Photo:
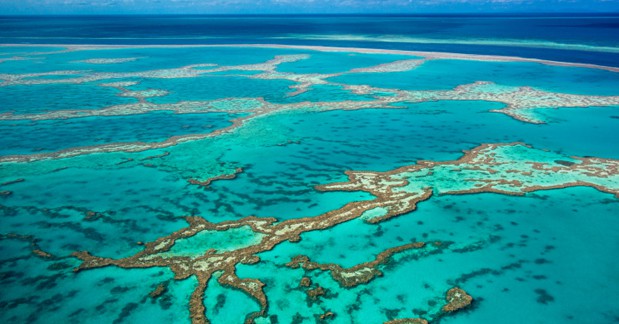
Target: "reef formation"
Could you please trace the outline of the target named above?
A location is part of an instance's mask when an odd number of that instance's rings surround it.
[[[473,194],[486,192],[520,196],[535,191],[580,186],[590,187],[619,197],[619,160],[592,158],[566,157],[532,148],[522,143],[505,144],[485,144],[467,152],[459,159],[454,161],[420,161],[416,164],[385,172],[357,171],[347,171],[349,181],[317,186],[320,191],[364,191],[373,195],[376,199],[352,202],[340,208],[317,216],[281,221],[274,218],[247,217],[236,221],[229,221],[215,224],[198,217],[187,217],[188,227],[144,245],[144,250],[128,258],[117,259],[96,257],[85,251],[73,253],[84,262],[75,271],[111,266],[126,268],[169,267],[175,274],[175,278],[180,280],[194,275],[198,280],[198,286],[191,296],[190,305],[191,318],[194,323],[209,322],[205,316],[204,293],[209,281],[216,273],[220,284],[238,289],[252,297],[260,306],[260,311],[247,315],[246,321],[252,322],[256,317],[265,315],[268,307],[268,301],[263,289],[264,283],[256,279],[241,279],[236,275],[235,268],[237,264],[254,264],[260,262],[259,253],[271,250],[282,242],[298,242],[303,233],[327,229],[342,223],[365,216],[366,221],[374,224],[414,211],[418,203],[428,199],[434,194],[447,195]],[[286,265],[293,268],[301,267],[307,270],[318,269],[331,272],[332,277],[345,288],[366,283],[383,273],[376,268],[385,262],[394,254],[410,250],[439,249],[443,246],[441,242],[430,243],[416,242],[386,250],[378,255],[375,260],[346,269],[336,264],[315,264],[303,255],[295,258]],[[257,244],[228,251],[208,250],[198,257],[176,256],[167,254],[177,241],[189,238],[203,231],[223,231],[246,226],[262,237]],[[473,299],[460,289],[450,290],[447,296],[448,304],[442,309],[448,313],[467,306]]]
[[[171,189],[206,197],[202,201],[222,196],[208,195],[229,184],[243,186],[246,177],[264,186],[277,187],[276,180],[282,171],[275,164],[272,178],[263,179],[252,174],[253,165],[237,152],[232,162],[219,158],[231,149],[227,145],[228,136],[248,131],[239,141],[251,141],[244,147],[253,149],[251,139],[277,137],[269,126],[260,125],[260,119],[291,114],[377,110],[407,109],[413,111],[422,103],[448,101],[480,101],[498,103],[490,112],[506,115],[508,121],[529,127],[550,122],[541,111],[547,109],[619,106],[619,95],[576,94],[526,86],[512,86],[481,79],[443,88],[420,90],[347,83],[341,78],[415,71],[434,61],[453,60],[532,63],[550,66],[593,69],[612,74],[619,68],[509,57],[438,53],[284,46],[276,47],[309,52],[271,56],[257,63],[237,64],[217,64],[204,60],[157,69],[128,72],[95,71],[82,69],[84,63],[95,69],[108,64],[120,69],[134,61],[143,62],[149,57],[95,58],[71,61],[76,69],[0,74],[0,89],[33,88],[40,86],[87,86],[113,92],[113,98],[122,102],[95,108],[73,106],[55,110],[35,109],[25,112],[4,109],[0,116],[0,122],[10,124],[97,119],[115,116],[135,116],[152,113],[189,114],[226,114],[229,123],[219,128],[203,127],[199,131],[165,136],[156,140],[112,140],[88,146],[74,146],[52,151],[0,156],[1,185],[0,199],[30,201],[21,186],[73,167],[89,170],[137,169],[165,173],[176,186]],[[482,193],[521,196],[540,191],[573,187],[589,187],[619,199],[619,160],[596,157],[577,157],[536,148],[515,140],[477,141],[458,159],[400,160],[386,172],[338,166],[336,179],[321,175],[305,191],[329,194],[361,193],[366,197],[312,214],[308,212],[301,217],[279,214],[274,217],[255,216],[251,213],[237,213],[246,217],[217,222],[189,207],[179,208],[183,213],[164,212],[136,199],[129,203],[167,220],[188,214],[180,226],[160,232],[147,239],[130,237],[131,251],[117,257],[69,244],[71,256],[62,256],[46,247],[32,234],[0,233],[0,239],[25,242],[27,253],[39,260],[71,259],[74,263],[61,266],[79,273],[98,268],[168,268],[176,280],[197,279],[188,301],[189,319],[195,323],[209,323],[206,290],[213,282],[242,292],[257,304],[258,310],[245,314],[246,323],[270,319],[269,281],[243,275],[237,268],[244,265],[257,267],[275,247],[298,243],[311,232],[328,231],[339,225],[357,220],[378,228],[395,217],[414,217],[418,205],[434,196],[467,195]],[[379,251],[361,261],[344,265],[335,260],[323,261],[305,250],[270,264],[294,273],[293,287],[311,304],[329,300],[333,293],[320,279],[330,280],[343,291],[372,285],[406,262],[414,262],[446,253],[478,249],[484,243],[456,242],[436,238],[407,239],[399,237],[398,243],[380,245]],[[283,98],[276,99],[239,93],[238,97],[197,98],[173,100],[174,90],[165,88],[166,82],[187,79],[198,82],[211,77],[227,77],[264,82],[283,82]],[[464,279],[459,278],[433,292],[437,297],[426,311],[411,316],[391,310],[387,323],[435,323],[482,300],[465,291]],[[301,69],[290,72],[286,65],[303,63],[312,59],[314,54],[310,51],[406,55],[378,64],[347,68],[343,71],[314,73]],[[129,207],[120,209],[113,218],[103,203],[101,209],[88,207],[0,206],[8,216],[18,215],[19,209],[57,219],[70,218],[60,211],[69,210],[85,222],[130,223],[137,220],[117,220]],[[125,48],[110,46],[67,46],[62,50],[34,52],[0,59],[2,64],[82,51]],[[162,302],[174,287],[168,280],[151,286],[146,298],[152,302]],[[338,310],[321,306],[313,316],[319,322],[328,322],[344,315]],[[282,136],[256,147],[303,146],[302,140]],[[241,232],[243,243],[223,240],[214,248],[199,239],[210,236],[224,237]],[[317,100],[302,99],[324,86],[342,96]],[[544,302],[553,299],[544,289],[537,290]],[[54,226],[46,219],[35,224],[48,230]],[[97,231],[82,228],[73,221],[73,226],[86,234]],[[200,144],[183,151],[183,144]],[[503,268],[516,267],[525,261],[518,261]],[[217,210],[232,209],[222,203]],[[243,199],[252,200],[251,195],[244,192]],[[312,150],[290,153],[304,155]],[[301,214],[308,204],[296,209]],[[134,193],[139,190],[132,187],[127,192]],[[129,233],[140,227],[134,224]]]
[[[544,109],[619,106],[619,96],[581,95],[546,91],[529,87],[504,86],[483,80],[468,84],[462,84],[450,90],[407,90],[341,83],[331,79],[342,76],[351,75],[400,72],[413,70],[432,60],[449,59],[469,59],[503,61],[520,61],[514,58],[505,60],[499,57],[449,56],[418,52],[426,57],[391,62],[363,68],[353,68],[348,71],[328,74],[312,73],[280,72],[276,69],[282,64],[299,62],[311,58],[310,54],[279,55],[263,63],[222,66],[210,63],[191,64],[175,68],[134,72],[95,72],[71,70],[16,74],[0,74],[0,87],[57,84],[80,84],[107,81],[98,85],[116,89],[121,97],[136,98],[137,103],[110,106],[100,109],[82,109],[78,108],[38,113],[22,114],[7,112],[0,114],[0,120],[47,120],[104,116],[120,116],[141,114],[158,111],[170,111],[181,114],[211,113],[215,112],[240,113],[245,115],[231,120],[231,126],[207,133],[176,136],[157,142],[112,143],[93,146],[72,148],[54,152],[23,155],[9,155],[0,157],[0,162],[15,162],[68,157],[105,152],[138,152],[150,149],[170,147],[183,142],[201,140],[234,131],[253,119],[288,111],[318,111],[376,109],[397,109],[409,104],[438,101],[484,101],[501,103],[505,107],[490,112],[501,113],[527,123],[541,124],[547,121],[537,113]],[[289,97],[298,96],[317,86],[333,86],[345,90],[352,96],[362,96],[361,100],[325,101],[305,101],[290,103],[279,103],[269,102],[262,97],[246,98],[228,98],[199,101],[183,101],[172,103],[154,103],[148,99],[169,95],[166,89],[130,90],[140,81],[112,81],[119,79],[175,79],[198,78],[222,73],[241,78],[268,80],[282,80],[291,82]],[[556,62],[536,61],[536,63],[556,65]],[[71,47],[67,50],[85,50],[81,47]],[[237,74],[240,72],[253,72],[249,74]],[[415,51],[406,55],[415,55]]]

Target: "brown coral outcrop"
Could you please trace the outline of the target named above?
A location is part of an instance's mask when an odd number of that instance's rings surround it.
[[[468,293],[462,289],[458,287],[454,287],[449,290],[446,295],[446,299],[447,303],[442,309],[443,312],[450,313],[468,307],[472,303],[473,299]]]

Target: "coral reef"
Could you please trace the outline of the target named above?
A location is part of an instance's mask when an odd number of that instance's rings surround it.
[[[302,268],[306,270],[310,270],[319,269],[325,271],[330,271],[332,277],[343,287],[352,287],[369,282],[377,276],[382,276],[382,272],[376,268],[380,265],[386,263],[393,254],[412,249],[421,249],[427,245],[423,242],[417,242],[389,249],[382,252],[372,261],[360,264],[350,268],[343,268],[339,265],[335,264],[320,264],[310,261],[307,256],[295,256],[286,266],[293,268]]]
[[[98,64],[116,64],[130,62],[140,59],[139,57],[129,57],[127,58],[96,58],[83,60],[79,61],[74,61],[77,63]]]
[[[467,307],[473,302],[473,298],[462,289],[458,287],[454,287],[449,290],[446,295],[446,301],[448,302],[442,309],[443,312],[450,313]]]
[[[204,187],[208,187],[213,182],[219,180],[231,180],[236,178],[238,174],[242,173],[244,169],[240,168],[236,168],[233,173],[229,174],[224,174],[209,178],[203,181],[198,180],[194,179],[190,179],[187,181],[191,184],[198,185]]]
[[[284,241],[299,242],[301,233],[326,229],[362,216],[366,211],[381,208],[386,212],[382,216],[369,219],[369,223],[377,223],[415,210],[417,203],[429,199],[433,192],[441,194],[471,194],[489,192],[513,195],[520,195],[534,191],[575,186],[587,186],[612,194],[619,198],[619,161],[606,159],[572,157],[574,164],[556,163],[556,159],[564,161],[566,157],[534,149],[520,143],[506,144],[485,144],[466,152],[459,160],[442,162],[426,161],[385,172],[347,171],[349,181],[317,186],[318,191],[363,191],[371,193],[375,198],[371,200],[351,202],[342,207],[317,216],[288,220],[279,222],[274,218],[247,217],[236,221],[213,223],[199,217],[187,217],[188,227],[144,245],[144,250],[130,257],[119,259],[96,257],[85,251],[75,252],[74,256],[84,261],[75,271],[111,266],[126,268],[169,267],[180,280],[194,275],[198,280],[198,286],[191,296],[190,305],[191,318],[195,324],[207,322],[203,297],[208,281],[217,273],[219,283],[242,291],[252,297],[260,306],[260,311],[247,315],[247,321],[266,314],[268,303],[263,289],[264,283],[255,279],[241,279],[236,275],[235,268],[237,264],[254,264],[260,261],[258,253],[270,250]],[[262,239],[257,244],[228,251],[217,251],[205,246],[205,253],[196,257],[178,256],[166,254],[177,241],[191,237],[202,231],[223,231],[248,225],[253,232],[263,234]],[[426,244],[417,242],[390,249],[379,254],[375,260],[348,269],[332,264],[323,265],[311,262],[307,257],[301,256],[292,260],[287,266],[331,271],[331,276],[346,288],[367,282],[380,273],[375,266],[382,264],[394,254],[407,250],[431,247],[440,248],[443,244]],[[447,298],[449,305],[445,311],[461,308],[470,297],[458,289],[449,291]]]
[[[478,100],[501,103],[503,107],[492,111],[529,123],[544,123],[545,119],[535,113],[541,109],[619,106],[619,96],[579,95],[546,91],[529,87],[512,87],[481,81],[444,90],[404,90],[338,83],[333,78],[350,74],[403,72],[415,69],[430,60],[444,59],[530,62],[551,65],[585,67],[619,73],[618,68],[528,59],[459,54],[343,49],[315,47],[286,46],[282,48],[415,55],[419,57],[332,73],[295,73],[277,71],[280,64],[308,60],[309,54],[281,55],[261,63],[221,66],[207,62],[172,68],[135,72],[96,72],[77,70],[52,71],[40,73],[0,74],[0,87],[63,84],[69,85],[97,82],[97,86],[115,88],[118,96],[134,98],[133,103],[90,109],[77,107],[41,113],[21,114],[10,112],[0,114],[2,121],[41,120],[143,114],[158,111],[169,111],[180,114],[224,112],[238,114],[230,126],[210,132],[170,137],[160,142],[109,143],[101,145],[71,148],[55,152],[0,157],[0,163],[27,162],[46,159],[59,159],[94,153],[118,152],[136,152],[169,147],[185,142],[203,140],[234,132],[243,127],[252,127],[251,120],[275,114],[300,111],[321,112],[334,110],[387,109],[403,108],[405,104],[447,100],[456,101]],[[205,292],[211,279],[250,296],[259,306],[259,310],[246,315],[247,323],[267,314],[269,305],[263,281],[251,278],[240,278],[236,271],[239,264],[251,265],[260,262],[260,253],[268,251],[285,242],[298,242],[304,233],[324,230],[355,219],[375,224],[415,211],[417,204],[436,195],[455,195],[491,193],[519,196],[536,191],[579,186],[593,188],[619,199],[619,160],[590,157],[572,157],[536,149],[522,143],[484,144],[465,152],[459,159],[450,161],[421,161],[386,172],[348,170],[346,181],[315,186],[318,191],[364,192],[373,198],[352,202],[318,215],[286,220],[251,216],[231,221],[214,223],[197,216],[185,217],[188,226],[150,242],[137,241],[139,252],[124,258],[99,257],[87,251],[74,251],[73,256],[81,261],[75,272],[104,267],[137,268],[166,267],[172,271],[176,280],[196,277],[197,285],[190,298],[188,307],[193,323],[207,323]],[[291,81],[289,97],[300,95],[317,86],[333,86],[359,100],[299,102],[286,98],[279,102],[262,98],[231,98],[160,103],[151,98],[171,95],[166,89],[132,88],[145,79],[198,78],[216,74],[242,78]],[[319,303],[332,294],[309,277],[311,271],[326,271],[341,287],[351,288],[376,280],[404,255],[419,257],[449,248],[450,242],[412,242],[384,250],[372,260],[347,268],[335,263],[316,263],[305,255],[295,256],[286,266],[304,272],[297,289],[305,292],[308,299]],[[232,230],[247,226],[256,240],[241,247],[215,249],[211,246],[199,246],[197,255],[182,255],[172,249],[196,235]],[[469,306],[474,299],[460,287],[453,287],[446,293],[444,305],[424,318],[395,319],[386,323],[427,324]],[[208,188],[214,181],[234,179],[245,170],[238,168],[232,171],[193,173],[185,178],[189,184]],[[37,239],[30,235],[2,234],[0,238],[29,242],[28,258],[59,259],[39,247]],[[143,157],[125,157],[117,165],[131,162],[155,168],[159,159],[167,159],[170,151]],[[27,57],[4,58],[0,61],[30,59],[36,56],[109,47],[68,46],[66,50],[49,52],[32,53]],[[94,222],[111,218],[106,213],[79,209],[78,221]],[[136,58],[90,59],[76,62],[91,64],[118,64],[140,59]],[[314,317],[318,322],[336,318],[332,311],[322,308]],[[155,300],[167,291],[168,282],[156,286],[148,295]],[[0,190],[0,196],[9,201],[15,198],[12,191]],[[20,178],[0,184],[3,188],[26,180]],[[300,143],[292,140],[284,141],[280,145]],[[543,302],[550,299],[540,290]],[[253,72],[248,74],[234,74],[240,71]],[[138,240],[130,237],[130,244]]]
[[[388,321],[383,324],[428,324],[428,321],[424,319],[420,318],[408,318],[406,319],[397,319]]]
[[[97,110],[76,108],[31,114],[17,114],[10,112],[0,114],[0,120],[39,120],[77,118],[91,116],[115,116],[141,114],[157,111],[172,111],[178,113],[234,112],[247,114],[243,117],[232,120],[232,125],[222,130],[205,134],[192,134],[172,137],[157,143],[111,143],[93,146],[72,148],[56,152],[24,155],[0,156],[0,162],[22,162],[46,159],[66,158],[86,154],[121,151],[134,152],[173,146],[183,142],[201,140],[221,134],[234,131],[252,119],[284,111],[311,110],[315,111],[402,108],[401,104],[446,100],[451,101],[465,101],[478,100],[502,103],[505,107],[491,112],[502,113],[526,123],[545,123],[544,118],[536,113],[541,109],[619,106],[619,96],[579,95],[544,91],[528,87],[504,87],[484,81],[461,85],[449,90],[405,90],[373,87],[368,85],[351,85],[332,81],[331,78],[349,74],[398,72],[412,70],[429,60],[444,59],[467,59],[501,61],[531,61],[524,59],[437,53],[411,53],[405,55],[423,54],[422,58],[396,61],[363,68],[356,68],[341,72],[328,74],[279,72],[276,68],[281,64],[310,59],[310,54],[279,55],[263,63],[221,66],[209,63],[193,64],[174,68],[133,72],[96,72],[72,70],[17,74],[0,74],[0,86],[49,84],[78,84],[97,81],[110,81],[98,85],[118,89],[119,96],[135,98],[139,102],[112,106]],[[125,78],[152,79],[196,78],[211,74],[236,71],[255,71],[259,74],[242,74],[236,76],[255,79],[294,81],[290,87],[293,91],[287,95],[294,96],[309,91],[316,85],[328,85],[342,88],[354,95],[371,96],[360,100],[278,103],[267,102],[264,98],[233,98],[199,101],[182,101],[174,103],[158,104],[148,101],[149,98],[169,95],[166,89],[130,90],[140,81],[112,81]],[[71,47],[67,51],[87,50],[99,47]],[[92,59],[98,62],[115,62],[122,59]],[[307,48],[321,51],[340,50],[317,47]],[[556,65],[561,64],[532,60],[538,63]]]

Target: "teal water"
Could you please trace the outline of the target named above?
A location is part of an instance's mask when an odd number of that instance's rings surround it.
[[[110,106],[124,104],[128,104],[138,102],[133,98],[118,96],[119,91],[115,89],[107,87],[101,87],[95,84],[88,83],[68,87],[62,84],[24,85],[15,85],[0,87],[0,112],[18,114],[36,113],[59,110],[86,109],[101,109]]]
[[[305,62],[285,63],[278,68],[280,72],[303,73],[312,73],[329,74],[346,72],[352,69],[371,66],[399,60],[416,59],[421,57],[398,55],[370,54],[359,53],[335,52],[304,52],[311,55],[311,59]],[[333,62],[338,62],[338,64],[333,64]]]
[[[421,204],[418,211],[377,226],[356,221],[322,232],[303,235],[300,244],[286,244],[262,255],[266,265],[257,268],[245,266],[241,268],[245,276],[265,278],[265,282],[272,282],[278,292],[276,304],[288,304],[278,315],[281,322],[289,322],[296,313],[304,315],[327,309],[340,309],[338,322],[382,322],[390,318],[421,316],[432,304],[441,302],[441,292],[456,284],[468,291],[478,290],[479,305],[464,314],[444,319],[448,323],[483,323],[499,318],[506,323],[539,322],[547,321],[589,323],[606,322],[618,313],[611,303],[617,265],[604,257],[617,252],[616,202],[610,195],[600,195],[592,189],[569,189],[532,195],[524,198],[487,194],[472,196],[438,197]],[[313,261],[328,263],[333,262],[348,267],[371,260],[387,246],[396,246],[420,240],[454,242],[450,250],[411,261],[390,264],[385,271],[385,276],[368,284],[350,289],[342,289],[326,273],[287,269],[284,276],[273,275],[277,264],[298,254],[308,254]],[[302,275],[309,275],[312,280],[331,290],[333,295],[311,306],[305,300],[305,295],[296,287]],[[593,302],[584,306],[579,296],[589,295]],[[544,290],[553,300],[541,300],[538,290]],[[583,206],[580,201],[581,197],[589,202]]]
[[[316,102],[320,102],[324,97],[334,101],[344,101],[346,100],[365,101],[374,99],[368,95],[359,95],[352,98],[350,96],[350,92],[345,90],[341,86],[335,85],[327,85],[317,84],[319,85],[314,85],[307,91],[297,95],[288,97],[281,101],[284,103]]]
[[[200,247],[207,246],[219,251],[226,251],[254,245],[260,242],[262,235],[254,233],[249,227],[245,226],[240,228],[230,229],[226,231],[207,231],[201,232],[189,238],[176,241],[174,245],[167,254],[172,255],[180,255],[184,256],[197,257],[202,255],[205,251]]]
[[[14,55],[32,56],[33,60],[21,61],[10,61],[0,64],[0,73],[22,73],[47,72],[61,70],[84,70],[100,72],[131,72],[158,69],[177,68],[184,65],[207,63],[219,65],[239,65],[260,63],[272,59],[274,55],[282,55],[299,52],[300,51],[276,51],[272,49],[260,48],[252,49],[251,54],[233,49],[222,48],[216,52],[198,51],[194,48],[176,48],[172,49],[163,47],[149,48],[130,48],[61,52],[63,48],[28,47],[24,48],[15,47],[3,48],[1,52],[5,52],[14,49],[20,51]],[[93,64],[82,62],[91,59],[115,59],[117,58],[135,58],[135,61],[121,63]],[[179,66],[178,57],[182,57],[182,65]]]
[[[126,142],[160,142],[172,136],[207,133],[232,124],[228,121],[235,116],[222,113],[202,114],[176,114],[164,112],[155,112],[148,114],[125,116],[95,117],[86,117],[67,120],[17,121],[6,121],[0,124],[1,149],[0,154],[12,155],[47,152],[51,152],[74,147]]]
[[[268,80],[252,79],[230,76],[207,76],[195,79],[155,79],[145,80],[138,85],[129,88],[133,90],[158,89],[166,89],[170,94],[160,97],[155,97],[149,100],[158,104],[173,103],[185,100],[189,101],[198,100],[211,100],[233,98],[238,97],[239,89],[248,89],[243,92],[244,97],[251,98],[263,97],[270,102],[281,102],[286,98],[286,94],[291,91],[288,87],[294,83],[282,80]],[[229,72],[233,75],[234,71]]]
[[[412,71],[392,73],[387,78],[380,74],[350,74],[334,78],[333,81],[349,84],[366,84],[379,87],[418,90],[445,90],[454,88],[459,85],[471,83],[478,81],[491,81],[501,85],[512,86],[527,86],[542,90],[554,92],[591,95],[616,95],[616,90],[619,86],[616,73],[583,68],[564,68],[533,63],[512,62],[508,63],[498,62],[485,62],[450,60],[430,60]]]
[[[156,323],[189,322],[189,297],[197,285],[195,277],[176,281],[168,266],[134,269],[110,267],[72,272],[81,262],[70,253],[88,250],[92,255],[117,259],[131,256],[145,249],[140,243],[151,242],[187,227],[185,216],[200,216],[213,223],[238,220],[246,216],[273,217],[281,221],[313,217],[339,208],[350,202],[374,199],[367,192],[319,192],[314,186],[347,180],[346,170],[388,171],[423,160],[450,161],[481,144],[521,142],[564,156],[591,156],[619,160],[616,132],[619,121],[618,106],[539,109],[547,124],[532,124],[490,111],[503,108],[506,104],[484,101],[442,101],[399,104],[389,109],[373,104],[363,110],[329,110],[338,102],[375,101],[371,95],[357,95],[336,84],[315,84],[298,96],[288,97],[293,80],[264,80],[233,71],[187,78],[155,78],[128,76],[81,84],[23,85],[0,86],[1,110],[15,115],[37,113],[41,120],[0,120],[0,156],[54,152],[111,143],[162,142],[174,136],[209,133],[230,125],[232,117],[249,117],[242,125],[219,136],[177,143],[168,147],[131,152],[91,153],[58,158],[0,163],[0,191],[11,192],[0,196],[0,281],[0,321],[5,322],[151,322]],[[256,323],[312,323],[327,310],[335,313],[334,323],[380,323],[395,318],[429,317],[443,306],[445,291],[457,285],[474,297],[472,307],[440,319],[443,323],[542,322],[607,323],[619,317],[612,295],[619,288],[617,250],[619,203],[615,196],[586,187],[529,192],[522,197],[495,194],[437,195],[419,204],[418,210],[372,226],[358,218],[323,230],[303,233],[299,242],[287,241],[257,255],[262,259],[257,264],[236,264],[237,276],[262,280],[270,308]],[[7,61],[0,64],[4,73],[28,73],[74,69],[73,65],[87,65],[92,72],[134,72],[181,68],[190,64],[241,65],[263,63],[276,55],[309,54],[309,59],[279,64],[274,71],[294,74],[337,73],[415,57],[375,54],[327,53],[304,50],[228,48],[169,48],[161,49],[127,48],[37,55],[41,68],[29,61]],[[605,71],[514,62],[507,63],[435,60],[407,72],[346,74],[325,81],[400,89],[446,89],[477,81],[489,81],[508,86],[528,86],[549,91],[575,94],[617,96],[618,73]],[[413,242],[437,240],[451,244],[432,253],[402,253],[380,268],[384,276],[352,288],[341,287],[327,271],[294,269],[284,266],[295,255],[307,255],[313,261],[350,267],[373,260],[383,250]],[[182,256],[196,258],[210,249],[229,251],[257,245],[263,237],[245,226],[225,231],[204,231],[175,243],[162,257]],[[258,303],[244,292],[217,283],[218,271],[208,285],[203,301],[207,317],[214,323],[241,323],[247,314],[260,309]],[[54,119],[53,111],[77,109],[92,111],[138,100],[119,96],[119,90],[98,84],[129,80],[138,82],[127,90],[161,89],[169,92],[166,96],[147,98],[146,111],[121,110],[117,115]],[[231,114],[212,111],[209,101],[227,98],[262,98],[271,105],[243,102]],[[328,292],[313,301],[298,284],[305,274]],[[192,100],[191,114],[154,110],[161,104],[180,104]],[[71,62],[93,58],[121,58],[140,57],[125,63],[93,64]],[[206,187],[190,183],[233,173],[242,168],[234,179],[215,180]],[[161,283],[167,287],[158,298],[149,295]],[[33,254],[35,248],[52,255],[48,258]],[[539,155],[520,157],[538,162]],[[49,50],[33,47],[26,49],[33,52]]]

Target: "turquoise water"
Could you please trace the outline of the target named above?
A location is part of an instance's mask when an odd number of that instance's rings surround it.
[[[1,322],[132,322],[175,323],[190,322],[190,296],[199,285],[195,277],[176,279],[172,260],[190,259],[196,262],[210,249],[229,254],[261,245],[263,239],[284,234],[254,233],[248,225],[222,230],[201,230],[152,255],[169,263],[144,268],[129,258],[126,265],[72,271],[84,263],[71,253],[85,250],[94,256],[115,259],[128,258],[159,244],[188,226],[186,216],[198,216],[221,226],[252,216],[309,224],[313,217],[337,210],[348,203],[374,200],[376,196],[364,191],[319,191],[316,186],[347,180],[346,170],[381,172],[416,164],[419,160],[452,161],[484,143],[522,142],[550,153],[521,149],[512,157],[520,162],[568,163],[584,156],[619,160],[617,104],[536,110],[546,124],[533,124],[491,111],[506,107],[505,103],[480,100],[445,100],[416,103],[402,102],[386,108],[377,101],[387,95],[356,94],[343,85],[359,84],[386,88],[423,90],[448,89],[480,80],[570,94],[618,96],[619,73],[606,71],[515,62],[499,63],[433,59],[410,71],[386,73],[346,73],[353,69],[420,57],[405,55],[319,52],[306,49],[244,48],[131,48],[86,50],[36,55],[44,64],[9,60],[0,64],[3,73],[19,74],[68,70],[91,70],[82,76],[111,72],[126,74],[78,84],[71,81],[42,85],[0,85],[1,110],[12,114],[0,115],[0,248]],[[270,249],[256,252],[261,261],[233,263],[238,278],[261,280],[269,307],[256,323],[312,323],[328,310],[336,314],[333,323],[381,323],[391,319],[421,317],[445,323],[544,322],[607,323],[619,315],[611,296],[619,288],[617,250],[619,204],[616,196],[586,186],[530,192],[518,197],[491,193],[452,195],[438,193],[417,205],[419,209],[374,225],[360,218],[300,234],[300,242],[284,241]],[[396,253],[390,261],[377,267],[384,275],[354,287],[341,287],[328,271],[295,269],[284,266],[296,255],[307,255],[313,262],[351,267],[370,261],[387,249],[417,241],[446,243],[441,247]],[[241,323],[249,313],[261,310],[258,302],[243,290],[217,282],[224,271],[216,270],[201,298],[211,323]],[[178,70],[190,64],[242,65],[263,63],[279,55],[304,54],[309,58],[244,73],[229,71],[180,77],[170,74],[148,77],[138,73],[163,69]],[[475,299],[468,309],[438,318],[447,290],[455,286],[463,288]],[[169,92],[163,96],[138,99],[120,96],[121,90],[100,84],[121,81],[138,82],[123,88],[129,91],[156,89]],[[108,64],[75,63],[86,58],[133,58],[137,60]],[[291,85],[300,85],[290,75],[312,83],[305,93],[290,97]],[[7,47],[5,52],[36,53],[50,49]],[[341,75],[313,82],[309,74],[345,73]],[[257,99],[214,105],[211,100],[231,98]],[[314,300],[306,292],[320,286],[327,292]],[[124,144],[122,148],[96,152],[101,145]],[[298,286],[303,275],[313,280],[309,288]],[[84,110],[81,115],[62,115],[61,110]],[[555,178],[568,183],[575,175],[567,173]],[[608,190],[619,190],[619,184],[609,177]],[[239,117],[247,118],[232,128],[230,120]],[[160,284],[165,287],[159,296],[150,295]],[[207,138],[205,135],[229,127],[226,131]],[[276,79],[256,79],[261,72]],[[19,160],[8,160],[8,155],[21,155]],[[420,179],[409,187],[424,186]],[[91,152],[75,149],[89,145]],[[616,168],[605,170],[616,177]],[[96,115],[104,108],[107,116]]]
[[[547,91],[591,95],[616,95],[616,90],[619,86],[616,73],[583,68],[564,68],[532,63],[519,63],[485,62],[450,60],[430,60],[412,71],[392,73],[388,79],[380,74],[350,74],[334,78],[333,81],[351,84],[366,84],[379,87],[418,90],[443,90],[455,88],[459,85],[471,83],[478,81],[491,81],[501,85],[512,86],[527,86]],[[458,71],[455,75],[452,71]]]
[[[170,93],[162,97],[155,97],[149,100],[157,104],[169,103],[173,103],[185,100],[210,100],[232,98],[238,97],[239,89],[248,89],[243,92],[244,97],[253,98],[264,97],[264,99],[273,102],[281,102],[286,98],[286,94],[291,91],[288,87],[294,83],[281,80],[266,80],[252,79],[230,76],[206,76],[196,79],[155,79],[145,80],[138,85],[131,87],[132,90],[142,90],[151,88],[158,89],[166,89]]]
[[[170,255],[180,255],[184,256],[197,257],[202,255],[205,251],[200,247],[207,246],[219,251],[231,251],[240,248],[254,245],[260,242],[262,236],[254,233],[248,226],[239,228],[231,229],[224,231],[207,231],[201,232],[189,238],[177,241],[168,253]]]
[[[149,114],[125,116],[95,117],[87,117],[65,120],[19,121],[6,121],[0,124],[1,154],[8,155],[26,154],[39,152],[51,152],[74,147],[123,142],[153,142],[162,141],[172,136],[210,132],[229,125],[234,116],[222,113],[202,114],[175,114],[164,112],[154,112]]]
[[[274,55],[280,55],[298,51],[276,51],[266,48],[252,49],[252,55],[233,49],[222,48],[216,53],[205,51],[197,51],[193,48],[141,48],[111,49],[65,52],[53,54],[44,54],[64,50],[63,48],[45,48],[41,47],[27,48],[13,47],[9,48],[3,48],[1,52],[20,49],[15,55],[22,55],[31,54],[34,60],[20,61],[10,61],[0,64],[0,73],[23,73],[46,72],[62,70],[84,70],[102,72],[129,72],[180,67],[178,57],[182,57],[182,65],[205,63],[220,65],[236,65],[260,63],[273,58]],[[117,58],[134,58],[135,61],[121,63],[95,64],[82,62],[91,59],[103,59]]]
[[[36,113],[49,111],[79,109],[101,109],[109,106],[123,104],[134,103],[138,101],[132,98],[118,96],[119,92],[115,89],[107,87],[101,87],[95,84],[89,83],[68,87],[62,84],[27,85],[15,85],[0,87],[0,112],[4,113],[9,112],[16,114]]]
[[[358,222],[335,228],[330,232],[305,235],[299,245],[284,245],[262,257],[277,263],[299,253],[308,254],[315,262],[334,262],[348,267],[372,259],[380,250],[381,245],[397,246],[414,240],[431,240],[454,241],[452,250],[413,261],[390,265],[384,276],[366,285],[344,291],[329,277],[319,272],[309,272],[311,279],[340,294],[320,302],[321,309],[359,306],[350,314],[339,312],[342,320],[381,322],[391,317],[417,317],[433,302],[440,303],[440,293],[455,283],[468,291],[479,291],[479,305],[470,311],[444,320],[448,323],[467,323],[490,322],[497,318],[506,323],[565,321],[571,316],[575,322],[591,323],[607,321],[609,316],[616,316],[616,312],[608,299],[614,289],[611,283],[618,267],[612,262],[604,261],[606,253],[616,253],[616,203],[590,189],[570,189],[522,198],[515,198],[489,194],[465,197],[439,197],[421,205],[418,211],[376,227]],[[292,293],[288,295],[281,294],[279,302],[297,295],[299,308],[282,313],[280,321],[287,322],[294,313],[311,314],[312,310],[306,308],[303,294]],[[577,296],[589,295],[596,302],[587,306],[588,312],[580,311],[582,303]],[[269,271],[244,267],[248,276],[265,276]],[[540,302],[538,289],[542,289],[553,297],[552,301]],[[582,198],[591,199],[586,212],[578,211],[584,207],[573,200]],[[276,289],[283,289],[287,281],[273,279]],[[304,271],[290,270],[288,275],[300,279]],[[588,218],[589,212],[596,214],[595,221]],[[582,237],[592,238],[583,245]],[[603,312],[596,307],[607,305]],[[519,307],[512,307],[516,300]],[[606,225],[611,228],[601,230]]]
[[[334,52],[304,52],[311,54],[311,61],[300,63],[283,63],[278,69],[278,71],[296,73],[318,73],[323,74],[342,73],[357,68],[361,68],[390,62],[399,60],[414,59],[421,57],[398,55],[370,54],[359,53]],[[333,64],[333,62],[338,62],[338,64]]]
[[[360,95],[353,98],[350,97],[350,92],[345,90],[341,87],[336,85],[327,85],[317,84],[319,85],[314,85],[307,91],[297,95],[285,98],[282,102],[285,103],[314,102],[320,102],[324,98],[328,98],[334,101],[343,101],[347,100],[366,101],[374,99],[367,95]]]

